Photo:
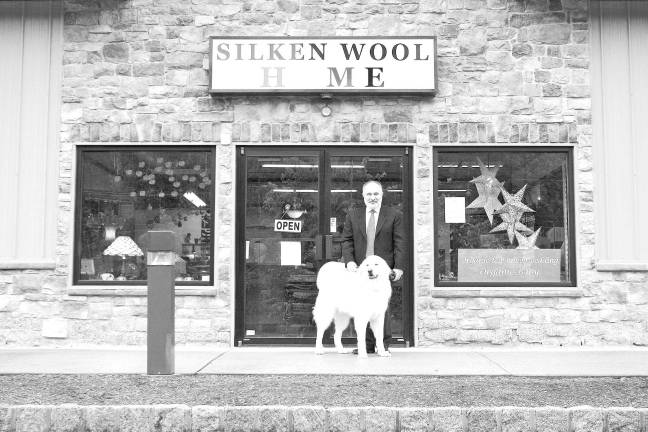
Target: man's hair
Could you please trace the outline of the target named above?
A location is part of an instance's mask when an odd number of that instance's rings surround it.
[[[362,187],[362,192],[364,193],[365,188],[370,184],[374,184],[378,185],[381,189],[382,191],[382,184],[379,182],[375,180],[370,180],[366,182],[365,182]]]

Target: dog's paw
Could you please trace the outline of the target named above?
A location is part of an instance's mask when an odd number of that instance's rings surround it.
[[[378,356],[383,357],[391,357],[391,353],[388,351],[384,351],[382,352],[377,352]]]
[[[351,349],[340,348],[336,350],[338,354],[349,354],[353,352],[353,350]]]
[[[316,348],[314,351],[315,354],[318,355],[323,355],[325,352],[324,348]]]
[[[367,359],[368,357],[367,353],[366,352],[362,353],[363,352],[358,352],[358,353],[357,357],[363,359]]]

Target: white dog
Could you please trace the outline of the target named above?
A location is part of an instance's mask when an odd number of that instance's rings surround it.
[[[383,333],[384,317],[391,294],[390,274],[391,270],[383,259],[375,255],[366,258],[356,271],[348,271],[343,263],[337,262],[329,262],[322,266],[317,277],[317,286],[319,291],[313,311],[314,320],[317,327],[316,353],[321,355],[324,351],[322,341],[324,332],[334,319],[335,325],[334,343],[338,352],[345,353],[342,343],[342,334],[348,325],[350,318],[354,318],[354,324],[357,337],[358,357],[367,358],[365,335],[368,322],[376,338],[376,351],[379,356],[387,357],[391,355],[383,346]]]

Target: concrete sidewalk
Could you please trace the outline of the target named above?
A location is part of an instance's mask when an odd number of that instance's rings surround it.
[[[425,375],[442,376],[475,375],[526,376],[648,376],[648,348],[556,348],[520,349],[488,348],[479,349],[451,348],[393,348],[391,358],[381,358],[371,354],[368,359],[359,359],[351,354],[338,354],[331,348],[323,355],[315,355],[312,348],[239,348],[221,349],[178,347],[176,351],[175,370],[177,374],[323,374],[356,375]],[[39,373],[84,374],[146,374],[146,348],[120,347],[79,348],[0,348],[0,374]]]

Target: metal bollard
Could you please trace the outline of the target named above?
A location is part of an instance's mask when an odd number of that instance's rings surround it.
[[[149,246],[147,252],[147,307],[147,375],[164,375],[175,374],[175,325],[174,321],[175,295],[175,240],[174,233],[170,231],[149,231]]]

